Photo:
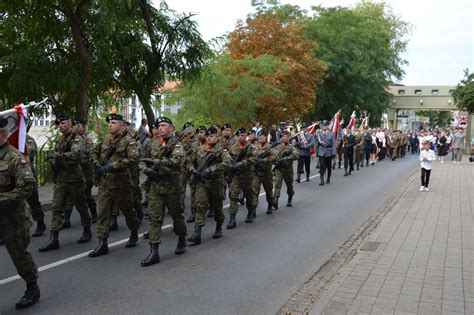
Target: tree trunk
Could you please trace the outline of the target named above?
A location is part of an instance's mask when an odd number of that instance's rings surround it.
[[[153,127],[155,122],[155,118],[154,113],[152,109],[151,103],[151,99],[150,94],[146,93],[146,92],[134,90],[138,98],[139,99],[147,118],[148,124],[150,131],[151,131]]]

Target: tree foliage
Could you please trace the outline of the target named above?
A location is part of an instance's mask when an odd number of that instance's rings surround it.
[[[315,101],[317,88],[325,74],[326,67],[323,62],[315,58],[316,45],[311,41],[304,38],[305,28],[299,20],[290,20],[284,24],[275,14],[267,13],[248,19],[246,23],[239,23],[234,31],[230,33],[227,48],[232,59],[240,60],[248,56],[257,57],[263,55],[270,55],[280,58],[286,66],[287,72],[275,71],[273,75],[264,79],[283,92],[282,96],[261,97],[256,119],[267,126],[276,121],[298,118],[310,112]]]
[[[470,73],[467,68],[464,72],[464,77],[456,87],[452,94],[454,100],[457,107],[462,110],[466,110],[470,113],[474,113],[474,73]]]

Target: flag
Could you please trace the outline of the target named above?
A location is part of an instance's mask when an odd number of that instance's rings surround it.
[[[20,152],[25,153],[26,149],[26,142],[27,126],[25,118],[28,117],[28,111],[27,106],[23,105],[16,104],[14,109],[0,112],[0,116],[8,120],[8,126],[7,124],[8,134],[8,139],[9,143],[20,151]]]
[[[365,119],[365,125],[363,126],[368,127],[369,127],[369,120],[370,112]]]
[[[359,132],[362,133],[364,132],[365,122],[366,122],[366,118],[363,118],[360,124],[359,128]]]
[[[348,126],[351,130],[351,132],[354,132],[355,120],[355,112],[354,110],[351,116],[351,118],[349,122]]]
[[[317,124],[318,126],[320,122],[318,121],[314,121],[316,122],[312,122],[312,124],[307,128],[307,132],[309,133],[313,133],[315,131]]]
[[[330,123],[329,128],[330,129],[331,129],[335,136],[336,138],[337,136],[337,135],[340,123],[340,109],[334,116]]]

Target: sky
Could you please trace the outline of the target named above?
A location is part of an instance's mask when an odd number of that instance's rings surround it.
[[[474,0],[386,0],[385,2],[391,6],[395,14],[412,25],[412,33],[409,37],[407,50],[403,57],[408,61],[409,65],[405,67],[405,76],[399,83],[407,85],[456,85],[463,77],[463,70],[469,68],[472,73],[474,69]],[[205,40],[209,40],[227,33],[233,30],[237,21],[245,19],[248,13],[255,12],[250,4],[252,0],[175,0],[167,2],[169,7],[179,12],[190,12],[198,14],[195,18],[198,24],[198,28]],[[303,8],[309,10],[313,5],[354,7],[359,1],[353,0],[281,0],[282,4],[298,5]]]

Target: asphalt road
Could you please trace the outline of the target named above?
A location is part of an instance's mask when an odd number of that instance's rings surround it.
[[[203,241],[201,245],[187,248],[187,252],[181,256],[174,255],[177,238],[172,231],[169,216],[165,222],[166,227],[160,249],[161,263],[147,268],[140,267],[140,262],[148,253],[149,245],[142,239],[136,248],[126,249],[123,242],[111,248],[109,255],[93,259],[86,257],[87,252],[96,247],[96,241],[80,245],[75,242],[81,233],[77,212],[73,216],[73,228],[60,233],[61,250],[40,254],[37,248],[47,241],[48,236],[32,239],[31,250],[38,266],[46,266],[47,270],[40,272],[39,284],[43,293],[40,302],[22,314],[65,314],[69,313],[108,314],[115,313],[152,314],[274,314],[302,284],[310,278],[363,222],[369,218],[413,171],[417,165],[417,159],[411,155],[404,159],[382,162],[373,167],[364,168],[345,178],[342,170],[334,170],[331,185],[318,186],[319,177],[315,177],[309,182],[295,184],[295,195],[292,208],[287,208],[284,187],[279,210],[272,215],[265,215],[266,205],[265,197],[261,196],[256,220],[251,224],[244,224],[246,209],[241,206],[236,230],[224,230],[224,237],[218,241],[211,238],[215,226],[213,221],[209,221],[203,230]],[[0,249],[0,314],[16,313],[14,304],[24,292],[23,280],[11,280],[16,272],[3,245]],[[128,238],[128,231],[121,215],[119,232],[112,232],[109,244]],[[318,175],[312,162],[312,176]],[[188,234],[192,233],[192,225],[188,224]],[[146,231],[146,223],[141,226],[141,232]],[[49,227],[50,213],[46,219]]]

